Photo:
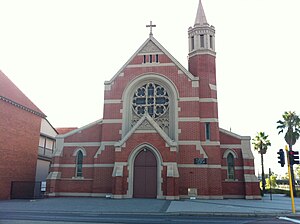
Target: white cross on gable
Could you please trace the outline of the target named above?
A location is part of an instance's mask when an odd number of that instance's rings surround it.
[[[152,21],[150,21],[150,25],[146,25],[147,28],[150,27],[150,32],[149,36],[153,36],[152,29],[154,27],[156,27],[156,25],[154,25],[153,26]]]

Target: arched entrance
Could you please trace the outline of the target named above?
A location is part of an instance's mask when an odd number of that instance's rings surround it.
[[[134,164],[134,170],[133,197],[138,198],[156,198],[157,196],[157,161],[155,156],[149,149],[145,148],[143,148],[138,154],[135,159]]]

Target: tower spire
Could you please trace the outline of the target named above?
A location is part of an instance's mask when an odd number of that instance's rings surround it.
[[[189,28],[188,32],[189,38],[189,58],[196,55],[203,54],[209,54],[215,56],[215,31],[214,26],[208,24],[203,7],[202,2],[203,1],[199,0],[199,2],[196,17],[194,26]]]
[[[215,70],[215,64],[214,59],[216,55],[215,48],[215,30],[214,26],[208,24],[203,7],[201,0],[199,0],[198,8],[194,26],[193,27],[189,27],[188,31],[189,41],[189,71],[194,75],[199,77],[211,73],[212,70]],[[206,61],[209,57],[213,62],[206,68],[200,65],[199,61]],[[215,74],[210,74],[212,78],[215,77]],[[203,72],[207,69],[205,74]]]
[[[199,3],[196,17],[195,21],[195,25],[201,25],[208,24],[206,18],[204,10],[202,4],[201,0],[199,0]]]

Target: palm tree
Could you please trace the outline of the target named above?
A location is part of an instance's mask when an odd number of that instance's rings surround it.
[[[287,129],[286,133],[285,134],[285,140],[289,147],[289,150],[292,150],[292,147],[300,137],[300,119],[298,115],[297,116],[295,112],[288,111],[290,112],[284,112],[283,116],[282,114],[283,120],[283,121],[280,120],[276,122],[279,124],[276,128],[281,130],[277,133],[279,134],[282,133]]]
[[[283,120],[281,120],[277,121],[278,124],[277,129],[279,129],[278,135],[284,132],[284,130],[286,130],[285,137],[284,135],[285,140],[289,147],[289,150],[292,151],[292,147],[300,137],[300,119],[298,115],[297,116],[295,112],[288,111],[290,112],[284,112],[284,114],[282,116]],[[295,188],[294,178],[293,165],[290,166],[291,171],[292,187],[293,187],[294,195],[296,195]]]
[[[254,149],[258,151],[258,152],[261,156],[262,175],[262,186],[263,194],[265,191],[265,183],[266,185],[264,170],[264,164],[263,155],[266,154],[266,153],[268,146],[271,146],[270,140],[268,140],[268,135],[267,135],[263,132],[258,132],[254,139],[251,140],[253,141],[252,144],[254,145]]]

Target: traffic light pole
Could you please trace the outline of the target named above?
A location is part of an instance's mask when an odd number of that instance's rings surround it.
[[[288,151],[288,158],[289,158],[291,174],[292,184],[294,196],[296,196],[295,179],[294,175],[293,166],[295,164],[299,164],[299,151],[293,151],[290,147]]]
[[[292,181],[293,183],[292,177],[292,173],[291,175],[292,170],[291,167],[292,167],[290,163],[289,155],[288,150],[288,146],[285,146],[285,149],[287,153],[288,170],[289,178],[289,182],[290,192],[292,207],[292,212],[295,213],[296,213],[295,208],[294,197],[293,186]]]
[[[296,195],[295,180],[293,166],[293,164],[290,164],[290,172],[291,174],[292,188],[294,196]]]

